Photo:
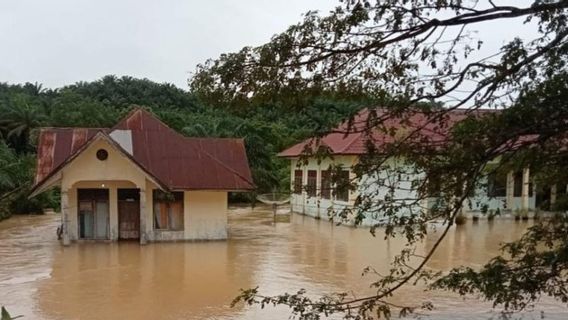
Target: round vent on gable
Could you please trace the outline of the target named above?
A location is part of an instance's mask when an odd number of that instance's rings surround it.
[[[103,161],[107,159],[108,157],[108,152],[104,149],[100,149],[96,152],[96,156],[98,160]]]

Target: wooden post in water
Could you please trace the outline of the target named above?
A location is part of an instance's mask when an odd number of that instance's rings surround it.
[[[273,218],[274,222],[276,222],[277,206],[277,204],[275,203],[272,204],[273,214]]]

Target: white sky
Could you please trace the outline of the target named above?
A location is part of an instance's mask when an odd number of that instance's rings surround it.
[[[1,0],[0,5],[0,82],[18,83],[37,82],[52,88],[80,81],[91,81],[108,74],[125,75],[148,78],[154,81],[172,83],[187,90],[187,80],[197,64],[222,53],[235,51],[247,45],[258,45],[268,41],[270,37],[301,19],[301,14],[312,9],[322,9],[326,13],[338,3],[334,0],[212,0],[207,1],[189,0],[53,0]]]
[[[197,64],[226,52],[234,52],[247,45],[258,45],[266,42],[275,34],[301,19],[301,14],[314,8],[326,13],[337,4],[338,0],[159,0],[0,0],[0,82],[18,83],[29,82],[40,82],[46,87],[54,88],[80,81],[93,81],[107,74],[126,75],[174,84],[187,90],[187,80]],[[515,36],[525,36],[531,30],[509,20],[496,22],[481,27],[479,36],[485,39],[485,46],[490,53]],[[528,0],[514,0],[515,4],[521,5]]]

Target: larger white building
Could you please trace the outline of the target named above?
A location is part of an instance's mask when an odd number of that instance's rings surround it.
[[[371,140],[377,149],[399,136],[415,128],[426,125],[424,132],[432,142],[440,142],[444,140],[448,128],[466,117],[468,111],[460,109],[448,112],[446,121],[449,126],[441,126],[437,124],[428,125],[425,114],[416,113],[405,124],[394,118],[389,118],[387,126],[394,128],[394,134],[377,131],[372,133],[372,140],[362,129],[367,123],[370,111],[366,109],[355,116],[352,122],[340,124],[335,130],[319,139],[310,138],[283,151],[278,155],[289,159],[291,164],[291,208],[295,212],[324,219],[353,206],[357,197],[363,193],[371,195],[378,201],[384,200],[390,190],[383,184],[378,184],[376,179],[390,179],[395,191],[395,198],[412,200],[418,198],[412,186],[414,181],[423,177],[402,161],[391,159],[389,165],[400,173],[407,170],[408,174],[398,174],[394,177],[387,171],[378,172],[379,177],[355,176],[353,168],[367,152],[367,143]],[[537,188],[530,174],[530,170],[527,168],[516,172],[511,171],[504,175],[488,175],[483,178],[474,194],[464,203],[464,213],[474,215],[490,212],[533,212],[543,203],[554,203],[558,195],[566,192],[566,185]],[[330,168],[337,170],[338,165],[342,167],[341,175],[343,179],[357,182],[355,190],[336,190],[330,179]],[[325,146],[329,153],[329,157],[306,156],[306,149],[315,150]],[[369,225],[381,220],[381,214],[376,213],[366,214],[362,224]],[[435,202],[435,198],[420,201],[420,210],[427,208]],[[477,115],[481,116],[493,111],[477,110]]]

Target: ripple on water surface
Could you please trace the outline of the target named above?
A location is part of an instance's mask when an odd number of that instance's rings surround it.
[[[372,238],[368,230],[337,226],[325,221],[298,215],[279,219],[274,224],[271,209],[262,207],[252,211],[247,208],[232,208],[229,218],[230,239],[226,241],[175,243],[160,243],[141,246],[134,242],[114,243],[81,243],[62,248],[54,237],[60,216],[17,216],[0,223],[0,304],[6,305],[15,314],[23,314],[28,319],[287,319],[290,313],[284,308],[268,308],[264,310],[239,306],[231,310],[229,304],[241,288],[259,287],[263,293],[274,294],[306,288],[313,295],[352,290],[359,294],[372,292],[367,285],[374,279],[360,276],[364,267],[372,266],[380,271],[389,269],[389,262],[405,244],[397,239],[384,240],[381,236]],[[528,225],[511,221],[496,221],[491,223],[468,224],[450,232],[428,266],[435,270],[447,270],[457,265],[479,266],[497,253],[501,242],[516,239]],[[423,287],[407,287],[392,298],[397,303],[432,301],[437,308],[427,319],[494,319],[497,314],[488,312],[490,305],[473,298],[462,299],[450,293],[425,291]],[[547,319],[566,319],[565,306],[544,298],[533,313],[523,315],[524,319],[540,319],[542,309]],[[419,252],[429,249],[438,237],[434,232],[417,248]]]

